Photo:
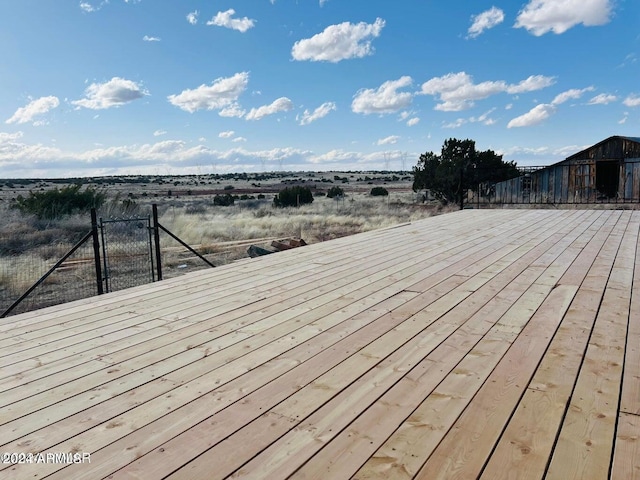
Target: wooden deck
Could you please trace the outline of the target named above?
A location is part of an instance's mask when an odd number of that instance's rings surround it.
[[[1,479],[214,479],[218,478],[315,479],[628,479],[640,478],[640,211],[465,210],[389,229],[371,232],[194,273],[179,278],[4,319],[1,324],[0,452],[43,453],[30,458],[44,463],[0,464]],[[90,463],[62,464],[48,453],[90,454]]]

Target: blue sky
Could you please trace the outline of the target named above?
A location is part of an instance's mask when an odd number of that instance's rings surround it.
[[[223,173],[274,170],[335,170],[410,169],[423,151],[439,151],[445,138],[474,139],[479,150],[493,149],[521,165],[547,165],[612,135],[640,136],[640,3],[636,0],[394,0],[237,0],[14,0],[0,4],[0,177],[52,177],[133,174]]]

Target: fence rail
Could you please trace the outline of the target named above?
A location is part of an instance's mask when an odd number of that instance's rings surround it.
[[[48,245],[32,249],[27,254],[4,256],[0,267],[0,318],[70,301],[97,295],[163,279],[163,267],[161,243],[161,232],[184,247],[207,267],[215,267],[210,261],[158,222],[157,206],[153,204],[151,214],[144,217],[113,219],[98,219],[95,209],[91,211],[89,230],[69,249],[62,255],[60,245]]]
[[[466,204],[475,203],[479,205],[538,204],[619,204],[640,202],[640,161],[626,162],[608,161],[577,164],[557,165],[527,173],[515,178],[498,183],[477,185],[472,188],[473,194],[466,199]]]

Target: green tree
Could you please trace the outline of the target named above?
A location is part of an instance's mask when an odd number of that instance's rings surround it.
[[[228,194],[219,195],[215,195],[213,201],[214,205],[219,206],[229,206],[234,205],[235,200],[233,196],[227,193]]]
[[[312,203],[314,199],[311,191],[309,187],[294,186],[292,187],[288,187],[278,193],[274,198],[274,205],[277,207],[294,207]]]
[[[333,186],[328,190],[327,194],[326,194],[328,198],[341,197],[345,196],[344,195],[344,191],[341,187],[337,186]]]
[[[459,201],[460,197],[469,189],[475,189],[480,185],[486,191],[488,185],[511,178],[517,177],[519,173],[515,162],[504,162],[501,155],[496,154],[493,150],[477,151],[473,140],[462,140],[451,138],[444,142],[440,155],[430,151],[420,155],[418,163],[413,169],[414,180],[413,185],[413,191],[428,190],[443,203]]]
[[[387,189],[383,187],[379,186],[376,187],[373,187],[370,192],[371,197],[372,196],[388,196],[389,194]]]
[[[79,184],[67,186],[60,189],[55,189],[42,192],[36,192],[30,191],[28,198],[21,195],[17,196],[15,207],[24,213],[32,214],[41,219],[53,219],[76,213],[88,212],[92,208],[98,208],[103,205],[106,199],[106,194],[91,187],[81,190],[82,186]]]

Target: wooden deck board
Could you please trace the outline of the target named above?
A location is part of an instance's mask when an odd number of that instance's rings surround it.
[[[194,273],[149,285],[11,317],[0,323],[0,435],[3,452],[90,452],[91,463],[0,464],[0,478],[96,479],[332,478],[608,478],[640,478],[640,366],[640,242],[640,212],[595,210],[467,210]]]

